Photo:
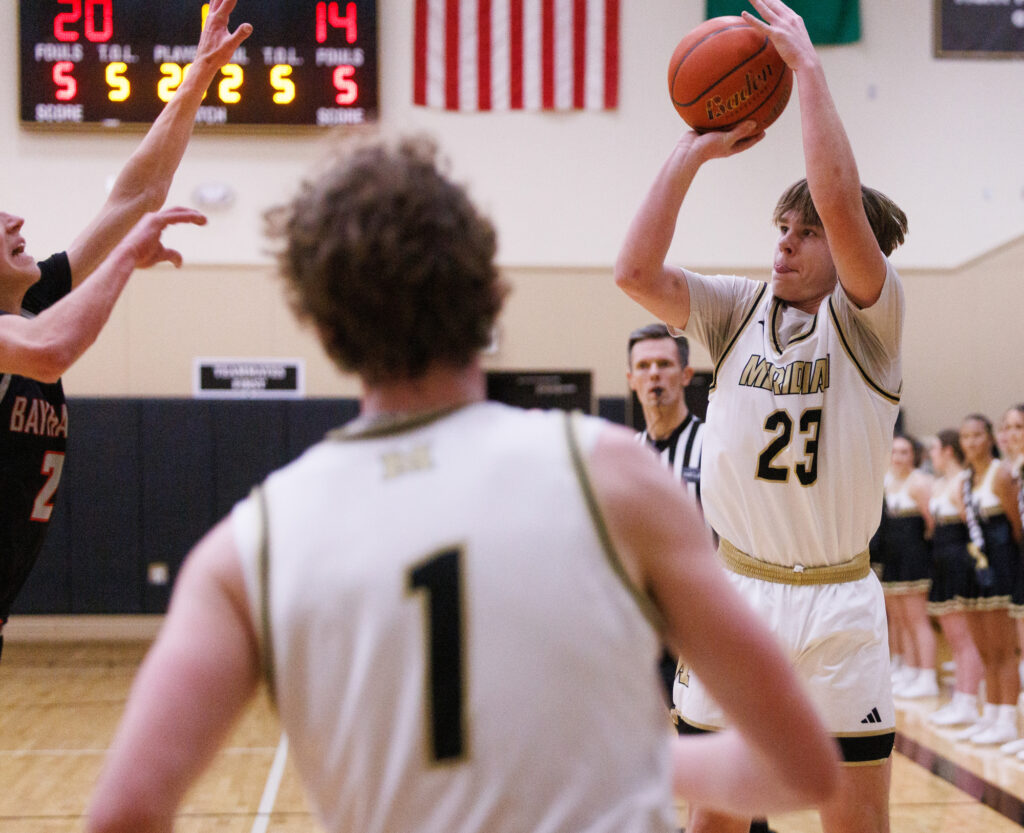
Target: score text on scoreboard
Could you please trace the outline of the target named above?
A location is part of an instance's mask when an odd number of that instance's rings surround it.
[[[198,0],[20,0],[20,118],[23,125],[38,127],[92,125],[112,127],[152,123],[179,86],[194,57],[209,3]],[[199,126],[336,126],[376,121],[378,116],[376,0],[244,0],[236,6],[229,25],[232,30],[243,22],[251,22],[253,31],[211,83],[196,119]]]

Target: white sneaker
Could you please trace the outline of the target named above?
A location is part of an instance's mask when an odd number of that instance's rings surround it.
[[[1000,746],[1000,752],[1009,755],[1016,755],[1021,752],[1024,752],[1024,739],[1019,738],[1004,744]]]
[[[969,738],[970,742],[976,745],[1001,745],[1006,744],[1018,738],[1018,734],[1015,726],[999,722],[996,723],[973,735]]]
[[[920,669],[915,678],[909,681],[894,692],[894,696],[906,699],[915,699],[938,696],[939,692],[935,672],[929,669]]]
[[[970,740],[976,735],[986,730],[994,725],[994,721],[981,719],[968,726],[953,733],[953,740]]]
[[[976,708],[968,704],[954,700],[928,716],[928,721],[934,725],[948,727],[972,723],[978,720],[978,713]]]
[[[934,725],[943,726],[950,726],[957,724],[954,722],[949,722],[951,717],[955,717],[956,708],[954,702],[948,702],[928,715],[926,719]]]
[[[894,683],[898,680],[907,676],[912,676],[917,670],[906,664],[905,664],[902,657],[896,657],[890,664],[890,675],[891,679]]]
[[[902,666],[891,673],[891,680],[894,688],[905,684],[914,680],[916,677],[918,669],[908,666]]]
[[[892,682],[891,686],[894,697],[901,697],[903,690],[914,683],[918,677],[919,670],[910,666],[901,666],[891,677]]]

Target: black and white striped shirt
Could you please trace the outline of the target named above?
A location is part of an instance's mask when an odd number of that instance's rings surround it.
[[[690,413],[676,429],[665,439],[657,440],[650,438],[646,430],[637,434],[637,441],[648,444],[659,453],[662,461],[686,487],[691,495],[699,504],[701,499],[700,486],[700,470],[704,425],[700,418]]]

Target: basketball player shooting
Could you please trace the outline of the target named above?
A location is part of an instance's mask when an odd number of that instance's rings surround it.
[[[837,795],[819,810],[826,833],[883,833],[888,830],[888,797],[895,714],[890,685],[884,604],[880,584],[869,568],[868,543],[876,526],[901,386],[902,287],[887,256],[905,239],[906,215],[887,197],[861,185],[854,155],[802,19],[779,0],[751,0],[762,21],[745,11],[742,18],[770,40],[796,77],[807,176],[784,192],[773,213],[778,230],[769,283],[701,275],[665,262],[687,191],[703,164],[751,149],[765,137],[752,120],[727,131],[685,132],[662,167],[629,228],[616,265],[616,282],[625,292],[671,327],[705,344],[717,369],[709,400],[703,453],[702,495],[706,517],[721,538],[719,553],[731,580],[786,645],[845,761]],[[674,701],[683,721],[695,731],[719,730],[729,723],[697,674],[683,674],[675,686]],[[747,831],[749,819],[725,816],[693,807],[687,831]]]

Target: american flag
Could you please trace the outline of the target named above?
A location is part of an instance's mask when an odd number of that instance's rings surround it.
[[[619,0],[416,0],[413,98],[414,104],[458,111],[612,109],[617,106],[619,78]]]

